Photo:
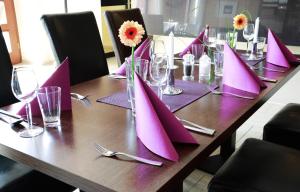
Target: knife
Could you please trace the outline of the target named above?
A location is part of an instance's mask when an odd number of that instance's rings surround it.
[[[12,118],[21,120],[28,123],[27,119],[25,119],[19,115],[13,114],[1,109],[0,110],[0,114],[2,114]],[[39,125],[36,123],[32,122],[33,125]]]
[[[24,119],[19,115],[12,114],[4,110],[0,109],[0,113],[7,116],[17,119]]]

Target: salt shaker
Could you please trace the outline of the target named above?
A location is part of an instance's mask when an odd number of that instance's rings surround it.
[[[188,81],[194,80],[194,55],[188,53],[183,56],[183,75],[182,79]]]
[[[210,75],[211,67],[211,60],[208,56],[208,55],[204,53],[199,60],[199,79],[209,79]]]

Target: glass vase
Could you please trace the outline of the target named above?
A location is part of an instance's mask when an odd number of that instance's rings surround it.
[[[234,50],[236,50],[237,41],[238,33],[239,32],[234,31],[236,32],[227,32],[226,35],[226,41],[230,47]]]

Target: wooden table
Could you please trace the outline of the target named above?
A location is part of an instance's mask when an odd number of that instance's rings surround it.
[[[0,121],[0,154],[29,166],[46,174],[86,191],[129,191],[133,192],[148,191],[182,191],[182,180],[187,176],[219,146],[233,134],[241,124],[245,121],[290,78],[298,71],[300,67],[292,68],[285,73],[274,73],[274,77],[279,80],[277,84],[267,83],[268,87],[262,91],[258,98],[254,100],[249,100],[232,97],[209,94],[197,100],[191,104],[176,112],[176,115],[195,122],[204,126],[216,129],[216,133],[213,137],[192,132],[193,137],[199,142],[200,146],[190,145],[175,145],[180,157],[179,162],[172,162],[164,159],[150,152],[140,141],[137,137],[130,111],[114,106],[96,102],[97,98],[109,95],[125,88],[125,80],[117,80],[106,77],[95,79],[72,87],[72,91],[85,95],[89,93],[92,104],[89,108],[76,101],[72,101],[72,111],[62,113],[62,129],[48,129],[40,136],[30,139],[21,138],[7,125]],[[94,147],[95,142],[101,144],[111,149],[121,151],[156,160],[163,161],[164,165],[160,168],[135,162],[103,157],[100,157]],[[36,122],[42,123],[40,118],[35,118]],[[4,109],[13,110],[14,105]],[[177,74],[182,74],[178,69]]]

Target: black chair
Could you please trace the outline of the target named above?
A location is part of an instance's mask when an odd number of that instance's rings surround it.
[[[112,11],[105,11],[105,16],[106,22],[108,26],[109,33],[112,40],[113,48],[118,64],[121,65],[125,60],[125,58],[131,55],[131,48],[122,44],[118,36],[119,32],[118,30],[123,23],[125,21],[130,20],[136,21],[143,26],[145,30],[145,34],[143,37],[142,41],[144,41],[148,36],[146,30],[145,24],[141,13],[139,9],[135,7],[135,9],[120,10]]]
[[[3,192],[29,191],[33,192],[46,191],[57,191],[68,192],[76,189],[72,186],[68,185],[53,178],[45,175],[39,172],[35,171],[28,167],[22,164],[20,164],[3,156],[0,155],[0,191]],[[0,107],[15,103],[17,100],[14,96],[11,90],[10,84],[12,69],[12,65],[5,41],[3,36],[1,26],[0,29],[0,85]]]
[[[300,135],[300,104],[293,103],[289,103],[274,116],[264,127],[263,136],[263,140],[264,140],[279,144],[294,148],[300,150],[300,139],[299,141]]]
[[[1,107],[14,103],[18,101],[13,94],[12,91],[10,81],[11,83],[12,67],[12,66],[10,58],[5,42],[4,37],[3,38],[1,27],[0,29],[0,75],[0,80],[1,84],[0,89],[0,107]]]
[[[108,74],[109,72],[105,55],[99,32],[93,12],[80,12],[82,13],[55,14],[43,15],[41,18],[50,39],[52,47],[57,63],[61,63],[66,57],[69,57],[70,63],[70,77],[72,85],[82,82],[100,77]]]
[[[208,188],[208,192],[280,192],[284,191],[293,192],[298,192],[300,189],[300,151],[298,150],[257,139],[247,139],[243,144],[225,163],[217,172],[210,182]]]

